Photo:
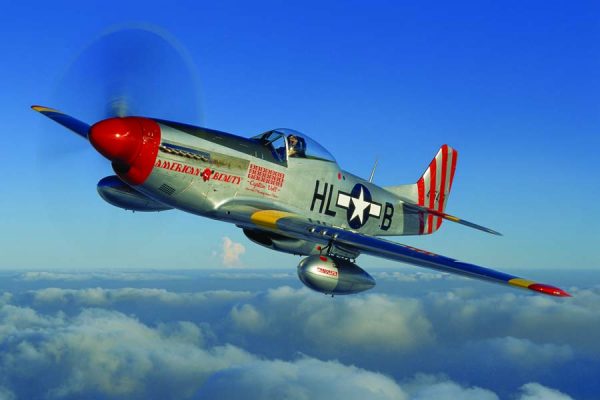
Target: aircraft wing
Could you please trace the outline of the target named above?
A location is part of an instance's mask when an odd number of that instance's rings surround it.
[[[250,215],[251,225],[260,229],[272,231],[292,237],[307,240],[326,245],[331,241],[342,247],[357,250],[361,253],[450,273],[531,290],[549,295],[563,297],[571,297],[568,293],[559,288],[525,279],[491,269],[467,263],[402,244],[340,228],[327,226],[316,223],[300,215],[285,211],[277,210],[254,210]],[[248,217],[247,209],[243,211],[238,208],[228,211],[231,217],[242,216],[237,211],[246,214],[246,222]]]

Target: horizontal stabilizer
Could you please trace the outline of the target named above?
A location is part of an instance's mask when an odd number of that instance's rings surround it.
[[[52,108],[34,105],[35,106],[31,106],[32,109],[42,114],[67,128],[82,137],[87,139],[89,130],[91,126],[79,120]]]
[[[496,231],[491,229],[465,220],[451,215],[443,212],[431,209],[427,207],[420,206],[410,202],[404,200],[403,205],[408,211],[412,211],[416,213],[421,213],[433,215],[454,222],[476,229],[489,233],[496,235],[502,236],[502,234]]]

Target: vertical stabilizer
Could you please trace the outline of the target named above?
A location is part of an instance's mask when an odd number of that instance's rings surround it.
[[[443,145],[431,162],[421,178],[417,181],[417,204],[440,212],[444,211],[452,185],[458,157],[458,152],[448,145]],[[428,234],[435,232],[441,226],[442,218],[430,214],[421,219],[421,233]]]
[[[439,212],[444,212],[453,181],[458,155],[457,151],[447,145],[443,145],[439,150],[417,183],[387,187],[385,189],[399,196],[405,204],[413,204]],[[403,234],[431,234],[441,227],[442,217],[414,209],[405,211],[405,221]]]

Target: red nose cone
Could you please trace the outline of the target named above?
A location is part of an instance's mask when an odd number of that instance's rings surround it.
[[[108,159],[125,167],[129,167],[136,157],[142,144],[143,136],[142,128],[135,118],[112,118],[101,121],[92,126],[89,135],[89,139],[93,146],[104,156]]]
[[[112,162],[113,168],[120,178],[131,185],[139,185],[145,182],[152,171],[157,157],[161,140],[161,134],[160,125],[151,119],[139,117],[128,117],[124,118],[112,118],[99,122],[90,128],[89,139],[92,144],[101,154]]]

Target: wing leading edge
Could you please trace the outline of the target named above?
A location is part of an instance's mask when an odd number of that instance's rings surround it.
[[[337,244],[355,249],[362,253],[432,269],[478,279],[527,289],[549,295],[561,297],[570,297],[569,293],[559,288],[525,279],[491,269],[467,263],[402,244],[393,242],[377,237],[369,236],[339,228],[319,225],[299,215],[287,212],[274,210],[262,210],[251,213],[251,222],[260,227],[284,233],[288,235],[321,243],[327,243],[331,241]]]

